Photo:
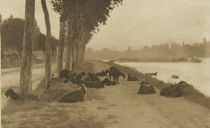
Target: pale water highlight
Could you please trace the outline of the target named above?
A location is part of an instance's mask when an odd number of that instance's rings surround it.
[[[209,97],[210,97],[210,58],[204,58],[201,63],[190,63],[186,62],[172,63],[161,63],[157,62],[153,63],[149,62],[116,62],[117,64],[133,68],[135,68],[137,71],[145,73],[150,72],[158,72],[157,78],[166,82],[174,83],[179,81],[183,80],[193,85],[195,89],[196,89],[205,95]],[[179,79],[175,79],[171,78],[171,75],[178,75],[179,77]]]

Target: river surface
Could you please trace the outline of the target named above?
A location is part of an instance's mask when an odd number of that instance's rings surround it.
[[[204,58],[201,63],[190,63],[186,62],[172,63],[161,63],[157,62],[153,63],[149,62],[115,62],[118,64],[129,67],[134,68],[139,71],[144,73],[151,72],[158,72],[157,78],[166,82],[174,83],[182,80],[186,81],[194,86],[195,90],[196,89],[207,96],[210,97],[210,58]],[[171,78],[171,75],[178,75],[179,77],[179,79],[175,79]]]

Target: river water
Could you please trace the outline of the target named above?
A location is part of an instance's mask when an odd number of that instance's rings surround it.
[[[182,80],[186,81],[194,86],[195,90],[196,89],[205,95],[209,97],[210,97],[210,58],[204,58],[201,63],[190,63],[186,62],[172,63],[163,63],[157,62],[153,63],[149,62],[116,62],[117,64],[129,67],[134,68],[139,71],[144,73],[151,72],[158,72],[157,78],[166,82],[174,83]],[[179,77],[179,79],[175,79],[171,78],[171,75],[178,75]]]

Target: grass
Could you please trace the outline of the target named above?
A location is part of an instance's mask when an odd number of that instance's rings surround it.
[[[32,109],[17,111],[11,114],[2,114],[2,123],[4,128],[33,128],[43,128],[47,127],[52,128],[60,128],[58,127],[67,128],[103,128],[103,123],[96,120],[96,118],[94,114],[89,112],[85,112],[87,111],[85,106],[83,105],[86,105],[81,103],[69,104],[48,103],[44,105],[38,104],[36,105],[41,105],[42,107],[34,109],[35,108]],[[26,104],[18,106],[20,108],[24,108],[35,104],[26,103]]]
[[[92,102],[104,99],[99,94],[100,90],[94,89],[88,89],[87,95],[87,99],[83,102],[74,103],[68,104],[62,103],[58,103],[59,99],[65,94],[78,89],[78,86],[71,83],[63,83],[52,80],[51,89],[46,91],[42,80],[37,88],[32,93],[41,99],[38,101],[26,101],[22,103],[16,102],[10,100],[2,110],[2,127],[7,128],[60,128],[58,127],[67,128],[103,128],[104,124],[98,120],[96,113],[93,113],[92,109],[88,108],[96,108]],[[90,72],[94,70],[94,65],[87,62],[77,69],[78,72],[84,71],[86,72]],[[13,88],[14,90],[18,91],[18,88]]]
[[[55,82],[52,87],[49,91],[42,93],[38,93],[43,98],[39,101],[26,101],[23,103],[11,101],[6,105],[2,111],[2,126],[5,128],[43,128],[47,127],[52,128],[60,128],[58,127],[67,128],[103,128],[104,124],[98,120],[96,113],[94,113],[92,108],[96,108],[93,102],[98,101],[103,99],[103,97],[99,96],[100,91],[96,89],[88,89],[87,98],[85,102],[71,103],[70,104],[66,103],[58,103],[54,97],[65,94],[67,92],[74,90],[76,85],[69,84],[59,84]],[[34,94],[38,94],[37,92],[41,92],[42,85],[42,81],[39,86],[35,91]]]

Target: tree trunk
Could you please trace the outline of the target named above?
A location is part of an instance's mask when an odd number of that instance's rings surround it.
[[[2,17],[0,13],[0,45],[1,43],[1,29],[2,21]],[[1,49],[1,45],[0,47]]]
[[[26,0],[25,7],[25,21],[24,30],[23,45],[21,62],[20,77],[20,98],[23,99],[28,95],[28,93],[32,91],[32,84],[31,80],[32,74],[32,53],[33,35],[34,30],[35,16],[35,0]]]
[[[82,51],[81,49],[81,62],[84,63],[85,57],[85,53],[86,45],[91,38],[90,39],[91,35],[87,33],[86,33],[83,40],[81,47]]]
[[[81,63],[84,63],[85,58],[85,54],[86,44],[83,43],[82,46],[81,50],[82,48],[81,53]]]
[[[72,32],[71,34],[72,29],[71,22],[68,22],[67,38],[67,43],[66,48],[67,46],[66,51],[66,58],[65,69],[71,70],[71,66],[72,56]]]
[[[80,42],[82,41],[78,41],[76,44],[76,67],[79,67],[80,63],[79,64],[80,53],[79,55],[80,51]]]
[[[60,27],[59,42],[58,50],[57,63],[57,72],[60,72],[63,68],[63,58],[64,46],[65,32],[65,21],[64,21],[60,19]]]
[[[81,66],[81,40],[78,44],[78,50],[77,59],[77,63],[78,67]]]
[[[78,66],[81,66],[83,62],[82,58],[83,54],[83,42],[81,42],[83,41],[79,42],[78,46],[79,44],[78,49],[78,56],[77,54],[78,61],[77,59]]]
[[[73,60],[72,55],[73,53],[72,48],[73,46],[72,39],[69,46],[70,50],[70,70],[72,70],[72,66]]]
[[[81,65],[84,61],[85,51],[86,43],[89,41],[90,37],[89,39],[90,34],[88,32],[84,31],[82,35],[82,42],[81,40],[80,44],[79,55],[80,53],[79,58],[79,63],[81,63]]]
[[[66,54],[66,58],[65,69],[66,69],[70,70],[71,58],[71,43],[68,39],[67,45]]]
[[[48,90],[49,86],[50,88],[51,74],[51,28],[50,23],[49,14],[46,3],[46,0],[41,0],[42,8],[44,13],[46,26],[46,34],[45,49],[45,84]]]
[[[77,47],[76,44],[77,44],[78,40],[77,42],[78,39],[77,39],[73,41],[72,44],[72,70],[75,71],[76,71],[77,64],[76,63]]]

